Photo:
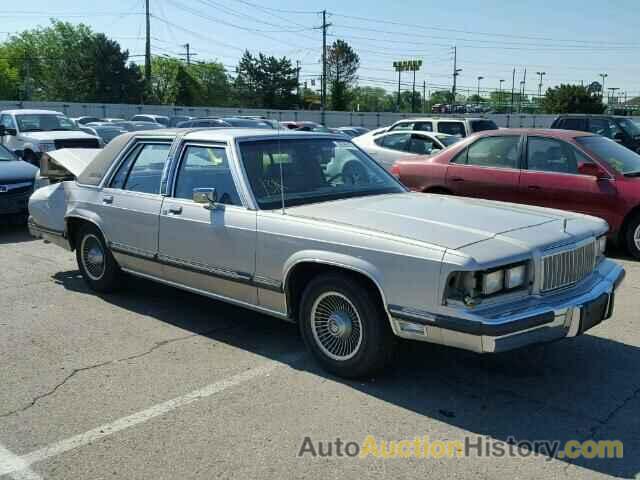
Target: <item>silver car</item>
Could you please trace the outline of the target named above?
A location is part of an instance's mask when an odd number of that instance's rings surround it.
[[[92,289],[102,293],[117,288],[122,272],[146,278],[298,323],[306,345],[325,369],[348,378],[375,373],[389,361],[397,337],[442,344],[480,352],[496,352],[581,334],[612,315],[614,292],[625,274],[621,266],[603,256],[607,224],[601,219],[560,211],[473,199],[410,192],[350,141],[336,135],[242,129],[137,131],[117,137],[102,151],[52,152],[42,170],[56,183],[35,191],[29,202],[31,233],[75,252],[81,274]],[[340,157],[340,171],[326,169]]]
[[[409,156],[420,155],[433,155],[461,140],[461,137],[438,133],[415,131],[394,131],[378,134],[371,134],[371,132],[353,139],[354,143],[361,148],[385,168],[389,171],[396,161]]]

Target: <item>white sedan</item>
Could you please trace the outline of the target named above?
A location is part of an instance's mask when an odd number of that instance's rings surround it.
[[[376,135],[370,133],[353,139],[353,142],[366,152],[385,168],[389,170],[395,162],[403,157],[413,155],[433,155],[453,144],[461,140],[459,137],[447,134],[418,131],[393,131]]]

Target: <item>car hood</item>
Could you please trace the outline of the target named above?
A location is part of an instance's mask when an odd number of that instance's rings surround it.
[[[26,132],[21,135],[25,138],[32,139],[39,141],[52,141],[57,140],[80,139],[92,139],[97,137],[88,134],[82,131],[76,130],[70,131],[59,131],[37,132]]]
[[[0,161],[0,184],[11,183],[15,183],[23,181],[34,181],[38,168],[26,162],[19,160],[11,161]]]
[[[357,198],[297,207],[287,209],[288,215],[335,223],[450,249],[461,249],[498,237],[505,245],[505,250],[526,251],[562,241],[571,241],[573,237],[585,237],[601,230],[606,230],[606,222],[582,215],[535,207],[469,198],[417,193],[406,193]]]

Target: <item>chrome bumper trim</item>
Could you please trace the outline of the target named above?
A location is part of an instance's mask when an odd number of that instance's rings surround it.
[[[581,334],[580,324],[583,307],[604,295],[608,295],[604,321],[611,317],[612,311],[611,301],[612,295],[621,283],[625,275],[624,268],[610,261],[606,271],[596,271],[600,278],[585,292],[580,291],[573,297],[568,296],[571,292],[560,295],[554,300],[545,299],[536,306],[528,304],[499,315],[482,316],[480,312],[471,319],[434,314],[419,310],[403,308],[395,305],[389,305],[388,309],[393,321],[394,333],[400,337],[451,346],[482,353],[492,353],[511,350],[533,344],[548,342]]]
[[[67,250],[71,251],[71,247],[67,238],[66,237],[65,232],[52,229],[39,225],[30,217],[28,220],[28,229],[31,236],[44,240],[46,242],[50,242]]]

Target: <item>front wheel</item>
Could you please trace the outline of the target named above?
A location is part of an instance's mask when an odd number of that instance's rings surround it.
[[[635,259],[640,259],[640,213],[636,213],[633,217],[628,224],[625,234],[625,243],[628,251]]]
[[[86,224],[80,230],[76,238],[76,256],[79,269],[86,283],[92,290],[102,293],[107,293],[115,290],[118,285],[121,271],[111,253],[108,249],[105,241],[100,231],[92,225]]]
[[[386,316],[375,293],[364,284],[346,275],[336,274],[326,274],[315,279],[307,287],[302,297],[299,321],[302,336],[308,348],[324,369],[341,377],[356,378],[374,374],[382,369],[391,357],[395,341]]]

